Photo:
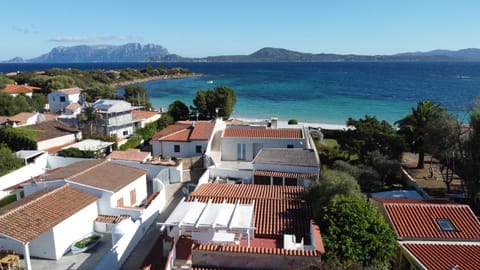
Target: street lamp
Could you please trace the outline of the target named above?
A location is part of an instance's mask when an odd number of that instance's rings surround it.
[[[217,119],[218,117],[218,113],[220,108],[216,107],[218,108],[215,108],[216,116]]]

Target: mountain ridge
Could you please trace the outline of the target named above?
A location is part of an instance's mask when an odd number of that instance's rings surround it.
[[[480,61],[480,49],[474,48],[469,48],[458,50],[443,50],[439,49],[425,52],[408,52],[389,55],[368,55],[346,54],[322,53],[305,53],[282,48],[266,47],[260,49],[248,55],[230,55],[210,56],[199,58],[189,58],[170,53],[168,50],[160,45],[152,44],[129,43],[122,45],[80,45],[68,47],[64,46],[55,47],[49,52],[31,59],[25,59],[21,57],[15,57],[2,63],[53,63],[86,62],[333,62],[348,61],[352,62],[359,61]]]

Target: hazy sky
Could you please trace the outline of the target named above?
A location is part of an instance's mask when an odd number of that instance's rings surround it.
[[[0,18],[0,61],[18,56],[32,58],[47,52],[54,47],[84,44],[124,44],[129,42],[152,43],[162,45],[172,53],[190,57],[231,54],[249,54],[263,47],[277,47],[304,52],[321,53],[390,54],[409,51],[426,51],[439,48],[443,49],[480,48],[480,0],[474,0],[336,0],[332,1],[322,0],[303,1],[299,0],[217,0],[167,0],[125,0],[37,1],[16,0],[3,3]]]

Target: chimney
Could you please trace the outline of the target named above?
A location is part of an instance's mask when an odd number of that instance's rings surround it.
[[[278,118],[274,117],[272,117],[271,120],[271,128],[273,129],[277,129],[278,123]]]

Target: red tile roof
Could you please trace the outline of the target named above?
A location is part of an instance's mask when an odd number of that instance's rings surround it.
[[[282,172],[273,171],[257,170],[254,173],[254,175],[265,176],[281,177],[292,178],[301,178],[306,179],[310,178],[318,176],[316,175],[318,174],[302,173]]]
[[[4,89],[0,90],[1,91],[10,94],[30,93],[37,90],[41,90],[41,88],[37,87],[30,86],[26,85],[6,84]]]
[[[98,215],[95,221],[99,222],[112,224],[116,224],[126,219],[131,218],[131,216],[127,215],[112,216],[110,215]]]
[[[74,87],[72,88],[60,89],[57,91],[64,93],[68,95],[77,94],[81,93],[83,90],[82,88]]]
[[[384,207],[399,238],[408,239],[480,239],[480,223],[473,212],[468,205],[452,204],[413,203],[385,203]],[[437,219],[449,219],[456,231],[443,231],[438,223]]]
[[[309,235],[310,229],[310,221],[312,217],[311,207],[304,199],[306,191],[302,186],[274,186],[247,184],[220,184],[212,183],[200,185],[189,197],[189,200],[197,200],[202,202],[206,202],[210,199],[215,203],[222,203],[225,199],[227,203],[236,203],[239,199],[241,203],[249,203],[254,199],[255,227],[255,236],[263,238],[281,238],[285,234],[294,234],[304,236]]]
[[[4,235],[22,242],[27,243],[35,239],[47,231],[84,208],[97,200],[97,197],[73,188],[67,185],[57,188],[38,192],[20,200],[12,203],[0,209],[0,234]]]
[[[126,160],[130,161],[143,162],[152,155],[151,154],[150,152],[141,152],[140,150],[136,149],[128,149],[125,151],[112,151],[107,157],[108,159],[117,160]]]
[[[147,119],[151,117],[155,116],[159,113],[154,111],[136,110],[132,110],[132,116],[133,120],[142,120]]]
[[[321,254],[316,250],[300,250],[277,248],[251,247],[232,245],[231,246],[227,245],[223,246],[224,245],[206,244],[194,244],[193,249],[204,251],[222,252],[235,253],[242,253],[263,254],[272,255],[295,256],[318,256]]]
[[[473,244],[449,243],[418,243],[404,243],[403,246],[427,269],[443,269],[447,270],[452,269],[453,266],[458,266],[457,270],[475,270],[479,269],[480,263],[480,243]]]
[[[67,109],[73,111],[74,111],[82,107],[82,105],[78,104],[80,103],[74,102],[65,107],[65,109]]]
[[[276,129],[255,127],[235,128],[231,128],[227,127],[224,132],[224,137],[231,137],[254,138],[267,138],[300,139],[302,138],[302,129]]]
[[[114,192],[118,191],[143,175],[146,175],[147,171],[143,169],[135,168],[110,162],[106,160],[88,160],[75,163],[65,167],[58,168],[48,172],[43,178],[48,181],[51,180],[66,179],[73,182]]]
[[[214,129],[215,123],[208,121],[197,121],[193,124],[192,122],[181,122],[170,125],[153,136],[152,141],[180,141],[184,142],[200,140],[209,140]]]

